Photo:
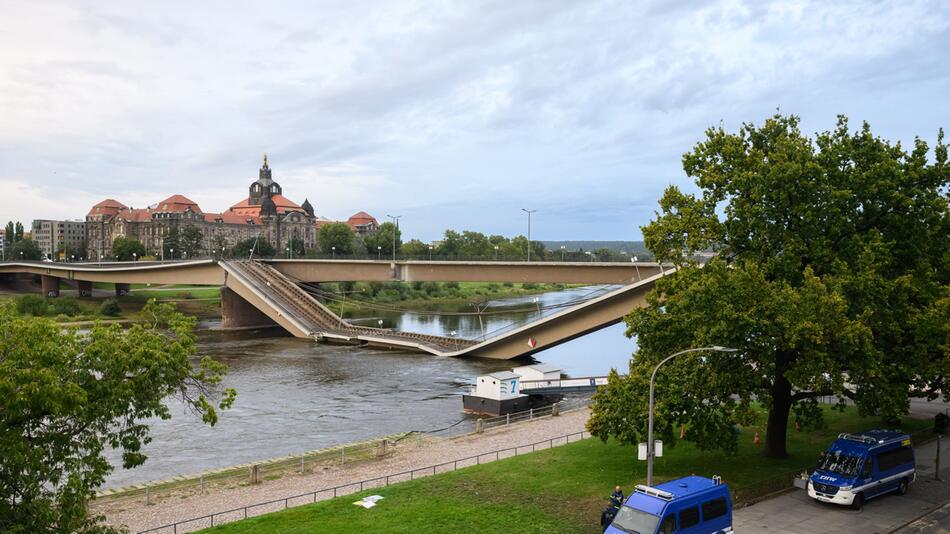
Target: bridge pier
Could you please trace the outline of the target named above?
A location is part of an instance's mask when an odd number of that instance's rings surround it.
[[[78,296],[82,298],[87,298],[92,297],[93,285],[92,281],[83,281],[79,280],[77,283]]]
[[[222,328],[245,328],[271,326],[277,324],[266,315],[228,287],[222,287],[220,291],[221,297]]]
[[[130,292],[130,283],[115,283],[115,293],[117,297],[129,296]]]
[[[49,297],[58,297],[60,293],[60,280],[58,277],[45,275],[41,275],[41,285],[44,296]]]

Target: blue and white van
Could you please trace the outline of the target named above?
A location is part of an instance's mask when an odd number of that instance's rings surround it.
[[[823,455],[817,467],[810,477],[807,486],[808,495],[819,501],[851,506],[859,510],[866,500],[893,491],[903,495],[916,476],[914,449],[909,435],[900,431],[879,429],[866,431],[856,434],[841,434]]]
[[[733,532],[731,499],[728,487],[718,477],[708,478],[697,476],[688,476],[651,487],[638,485],[622,506],[611,524],[605,532],[619,534],[716,534]]]

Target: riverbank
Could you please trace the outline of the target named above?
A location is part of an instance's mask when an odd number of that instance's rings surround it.
[[[329,465],[305,474],[295,473],[251,486],[246,480],[231,487],[221,488],[203,495],[197,492],[190,495],[172,493],[149,500],[154,504],[146,504],[144,496],[138,493],[134,499],[107,498],[96,500],[91,505],[91,512],[105,515],[110,525],[125,525],[135,532],[220,511],[325,488],[407,471],[510,447],[517,444],[532,443],[583,431],[589,415],[589,409],[583,408],[553,417],[536,418],[531,421],[453,438],[417,440],[405,440],[391,447],[383,457],[342,465]],[[190,528],[179,528],[178,532],[188,532]]]

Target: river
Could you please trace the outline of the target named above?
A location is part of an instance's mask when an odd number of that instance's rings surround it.
[[[128,471],[117,466],[104,487],[119,487],[387,435],[408,431],[438,429],[458,421],[463,416],[460,396],[477,375],[525,364],[518,362],[465,358],[446,358],[368,348],[323,344],[282,335],[278,329],[231,332],[217,330],[218,321],[203,321],[199,335],[199,351],[230,366],[223,385],[237,389],[238,397],[232,409],[222,412],[218,424],[212,429],[174,403],[172,419],[150,421],[153,441],[143,448],[149,458],[144,465]],[[585,287],[489,302],[480,322],[476,315],[423,315],[396,312],[374,313],[353,321],[401,330],[472,338],[559,311],[556,306],[589,296],[598,288]],[[535,361],[557,365],[569,376],[604,375],[613,367],[624,371],[636,344],[625,337],[622,323],[536,354]],[[472,306],[448,306],[449,312],[474,311]],[[114,462],[119,456],[113,452],[110,457]]]

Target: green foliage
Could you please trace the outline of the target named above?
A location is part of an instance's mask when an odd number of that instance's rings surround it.
[[[416,259],[428,259],[431,252],[429,247],[430,246],[417,239],[412,239],[401,246],[400,251],[404,257]]]
[[[44,255],[37,244],[31,239],[20,239],[15,241],[6,253],[7,259],[39,260],[45,256]]]
[[[99,313],[104,316],[111,317],[118,317],[121,313],[121,309],[116,298],[109,298],[102,302],[99,308]]]
[[[197,257],[201,252],[201,247],[203,236],[200,230],[195,225],[187,225],[182,228],[178,237],[178,243],[183,257]]]
[[[75,299],[59,297],[60,298],[49,299],[49,312],[53,315],[63,315],[71,317],[81,314],[83,312],[83,308]]]
[[[328,223],[320,227],[319,236],[319,242],[320,250],[325,254],[348,255],[354,253],[356,242],[356,236],[350,227],[344,223]]]
[[[686,438],[701,446],[736,450],[727,429],[745,421],[752,398],[770,407],[765,453],[778,458],[786,455],[786,425],[791,414],[803,424],[822,425],[814,398],[826,394],[855,400],[862,414],[876,414],[890,421],[908,410],[910,393],[932,397],[943,391],[950,366],[950,304],[950,216],[946,194],[950,173],[941,131],[931,162],[927,145],[918,139],[910,153],[873,135],[867,125],[852,134],[843,116],[834,131],[821,133],[812,140],[800,134],[797,117],[774,116],[759,127],[747,123],[735,135],[720,128],[707,130],[706,139],[683,157],[685,173],[694,178],[701,193],[692,196],[670,186],[661,199],[659,217],[643,228],[647,246],[661,259],[679,264],[676,275],[658,281],[647,308],[634,310],[626,319],[629,336],[636,336],[639,347],[626,378],[615,375],[607,388],[597,393],[590,428],[599,437],[615,436],[628,444],[644,438],[647,388],[651,371],[662,358],[683,348],[722,345],[742,349],[738,354],[711,354],[705,362],[694,356],[679,357],[659,370],[657,381],[656,429],[671,444],[679,424],[687,424]],[[720,257],[701,269],[686,259],[691,253],[711,249],[720,251]]]
[[[78,244],[65,244],[62,250],[58,251],[62,256],[63,259],[72,261],[73,259],[78,260],[82,258],[87,258],[87,243],[83,241]]]
[[[140,259],[146,255],[146,250],[143,244],[135,238],[130,237],[120,236],[113,241],[112,248],[112,254],[117,257],[118,261],[132,261],[137,258]]]
[[[24,227],[21,222],[17,221],[15,227],[13,234],[14,235],[13,242],[21,242],[24,238]]]
[[[253,248],[255,258],[265,257],[264,258],[274,257],[277,253],[273,246],[263,236],[260,238],[251,238],[238,242],[229,250],[227,255],[230,257],[247,259],[250,255]]]
[[[48,308],[48,303],[46,298],[39,295],[31,295],[22,295],[16,299],[16,308],[17,313],[24,316],[28,315],[36,317],[41,317],[47,314]]]
[[[125,330],[118,325],[96,325],[86,333],[64,328],[47,319],[17,319],[6,309],[0,310],[0,446],[0,531],[20,533],[45,532],[101,532],[112,531],[87,514],[86,503],[112,468],[103,453],[106,446],[122,450],[122,466],[130,469],[146,461],[141,446],[149,441],[149,426],[143,422],[152,417],[171,418],[171,411],[163,402],[169,395],[177,396],[209,425],[216,423],[218,411],[232,406],[235,391],[219,387],[225,367],[205,357],[195,369],[189,361],[196,351],[193,331],[196,319],[176,313],[171,305],[149,302],[142,310],[143,321]]]
[[[291,238],[286,241],[282,254],[286,257],[292,256],[296,258],[304,257],[306,252],[303,240],[299,238]]]
[[[393,245],[393,237],[395,232],[395,245],[397,253],[401,251],[402,243],[402,237],[401,230],[391,222],[386,222],[381,224],[376,234],[364,236],[364,240],[367,254],[374,258],[377,255],[392,257]]]
[[[5,227],[4,239],[6,245],[10,245],[14,242],[15,232],[15,227],[13,221],[9,221]]]

